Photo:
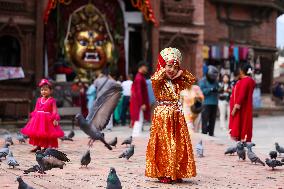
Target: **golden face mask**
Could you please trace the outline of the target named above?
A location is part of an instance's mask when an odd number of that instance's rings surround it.
[[[111,57],[111,43],[105,40],[103,35],[95,31],[81,31],[76,34],[75,39],[75,40],[72,46],[70,46],[70,56],[72,60],[73,63],[78,67],[80,67],[86,69],[90,69],[94,70],[103,68],[106,63],[106,62],[110,61]]]
[[[65,40],[65,50],[68,58],[70,62],[72,62],[75,67],[79,69],[92,70],[99,70],[103,68],[107,62],[112,63],[113,60],[112,55],[113,44],[112,41],[112,36],[111,36],[106,22],[99,11],[91,4],[89,4],[79,10],[75,11],[71,16],[69,22],[69,30]]]

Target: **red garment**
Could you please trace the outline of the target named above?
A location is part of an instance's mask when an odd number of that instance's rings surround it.
[[[42,147],[44,148],[53,147],[57,148],[58,147],[58,143],[57,138],[62,137],[64,136],[64,132],[61,129],[59,125],[55,126],[53,123],[54,120],[60,121],[60,118],[57,112],[56,102],[54,98],[51,97],[47,99],[42,98],[38,98],[37,101],[34,111],[30,114],[30,119],[26,126],[21,130],[22,133],[30,137],[29,143],[33,145]]]
[[[251,142],[252,135],[253,119],[253,93],[255,85],[255,81],[250,77],[244,77],[238,81],[233,89],[231,98],[230,99],[230,111],[231,113],[235,104],[236,104],[240,105],[240,109],[236,111],[235,115],[233,116],[230,114],[229,126],[230,132],[231,137],[238,141],[246,139],[247,142]]]
[[[139,120],[139,114],[141,106],[144,104],[146,105],[146,109],[144,112],[144,119],[146,120],[150,120],[150,107],[148,95],[147,88],[146,80],[143,74],[138,72],[136,75],[136,76],[131,88],[130,107],[130,112],[131,122],[134,123],[134,122]]]
[[[81,107],[81,112],[84,117],[87,117],[88,113],[87,104],[87,94],[86,96],[87,87],[83,85],[79,85],[76,83],[72,85],[72,88],[71,88],[74,93],[78,93],[78,96],[73,96],[72,101],[73,105],[76,106]]]

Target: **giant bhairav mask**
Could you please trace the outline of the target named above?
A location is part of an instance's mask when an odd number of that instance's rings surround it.
[[[65,48],[68,60],[72,63],[76,70],[79,76],[84,75],[89,71],[102,70],[106,63],[112,63],[113,59],[112,56],[113,44],[113,40],[109,28],[105,19],[98,9],[92,4],[87,5],[82,7],[73,12],[69,19],[68,31],[65,40]]]

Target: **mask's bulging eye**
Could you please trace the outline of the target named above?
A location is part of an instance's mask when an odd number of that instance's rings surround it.
[[[87,46],[88,43],[84,40],[81,40],[79,41],[80,45],[85,46]]]
[[[96,41],[94,44],[94,46],[102,46],[103,45],[103,41],[99,40],[100,41]]]

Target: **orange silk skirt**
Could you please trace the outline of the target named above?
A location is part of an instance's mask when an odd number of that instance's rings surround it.
[[[150,137],[147,148],[146,157],[146,165],[145,176],[155,178],[165,177],[169,177],[173,180],[184,178],[188,178],[196,176],[196,169],[192,147],[191,141],[185,120],[183,114],[179,111],[177,106],[157,106],[155,109],[151,128]]]

